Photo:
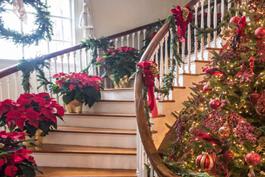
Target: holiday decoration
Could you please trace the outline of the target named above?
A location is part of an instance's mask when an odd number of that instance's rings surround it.
[[[177,8],[171,9],[171,13],[172,13],[175,19],[175,23],[177,26],[177,32],[180,42],[185,42],[185,38],[188,24],[192,21],[192,15],[193,17],[191,10],[185,7],[186,8],[182,8],[179,6],[175,7]]]
[[[215,155],[210,155],[207,153],[203,153],[196,158],[196,163],[197,167],[204,171],[208,171],[212,170],[215,164]]]
[[[265,27],[260,27],[255,30],[255,35],[258,39],[262,39],[265,38]]]
[[[69,112],[78,112],[78,113],[82,112],[82,108],[81,107],[83,103],[89,106],[90,107],[94,105],[94,103],[100,100],[101,96],[100,91],[102,82],[102,78],[97,76],[90,76],[86,73],[68,73],[70,74],[62,73],[58,73],[53,76],[54,79],[56,79],[55,83],[47,83],[55,94],[61,94],[64,102],[67,106]],[[79,107],[76,110],[75,107]]]
[[[136,67],[137,62],[140,60],[140,55],[139,51],[134,48],[124,46],[116,49],[112,48],[107,49],[106,53],[104,54],[102,58],[99,58],[96,60],[101,61],[96,63],[96,65],[101,67],[107,72],[101,77],[107,77],[111,79],[116,87],[122,87],[122,85],[124,85],[124,87],[129,87],[129,82],[131,78],[131,76],[135,73]],[[127,84],[121,84],[124,82],[127,82]]]
[[[2,177],[24,177],[22,176],[31,177],[35,177],[36,175],[37,167],[31,151],[27,149],[23,145],[23,141],[25,141],[25,133],[21,132],[9,132],[1,131],[0,134],[0,142],[1,146],[0,148],[1,152],[0,157],[0,173]]]
[[[219,134],[220,138],[224,139],[229,137],[231,133],[231,130],[227,121],[218,131],[218,136]]]
[[[40,0],[34,0],[36,1],[28,0],[23,0],[24,4],[23,5],[21,0],[17,0],[14,2],[16,7],[18,8],[20,18],[21,16],[22,18],[25,14],[23,7],[25,5],[29,5],[36,10],[36,19],[34,23],[34,24],[38,25],[37,26],[36,30],[33,30],[32,34],[23,34],[11,29],[5,28],[2,17],[0,17],[0,38],[8,39],[12,41],[16,44],[26,45],[30,45],[36,43],[37,43],[41,40],[46,39],[51,39],[52,33],[52,24],[49,18],[50,14],[47,9],[48,9],[46,5]],[[3,0],[1,1],[0,2],[0,12],[4,12],[5,11],[3,7],[5,3],[13,4],[13,0]]]
[[[0,102],[0,122],[2,126],[6,124],[10,131],[27,131],[28,135],[32,137],[36,134],[37,130],[41,130],[43,136],[48,134],[48,132],[57,127],[57,118],[61,119],[64,114],[64,108],[57,103],[54,99],[50,97],[48,93],[30,94],[25,93],[20,95],[16,102],[8,99]]]
[[[203,80],[192,87],[192,93],[187,101],[184,102],[185,108],[175,114],[177,120],[172,129],[172,133],[169,137],[175,137],[164,150],[162,155],[164,161],[168,168],[178,176],[197,177],[236,177],[240,176],[245,177],[260,177],[265,175],[265,148],[264,144],[265,130],[265,79],[264,50],[265,44],[264,40],[265,14],[265,0],[251,0],[246,3],[237,1],[233,1],[233,6],[227,14],[231,16],[238,13],[237,16],[227,18],[222,25],[222,31],[220,37],[224,39],[224,44],[221,50],[212,52],[211,63],[204,68],[205,76]],[[210,33],[202,33],[205,35]]]
[[[137,65],[142,73],[143,75],[145,86],[147,87],[148,99],[148,104],[150,109],[152,113],[152,116],[155,117],[159,114],[158,113],[155,96],[154,94],[155,90],[155,84],[154,82],[156,77],[158,77],[158,72],[157,65],[155,62],[149,61],[143,61],[137,64]]]

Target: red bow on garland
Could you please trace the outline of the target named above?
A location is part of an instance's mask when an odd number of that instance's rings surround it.
[[[236,30],[237,35],[241,36],[245,33],[244,32],[246,25],[246,17],[244,16],[242,16],[238,22],[237,25],[237,32]]]
[[[147,88],[148,94],[148,104],[152,114],[152,117],[154,117],[158,116],[158,111],[156,103],[155,94],[154,96],[155,86],[155,78],[158,77],[159,77],[158,72],[157,65],[155,62],[151,61],[141,61],[143,62],[139,62],[137,65],[142,71],[143,75],[144,83]]]
[[[178,5],[175,9],[171,9],[171,13],[172,13],[175,19],[175,22],[177,26],[177,33],[180,40],[180,42],[185,42],[185,37],[187,29],[188,24],[192,21],[192,17],[193,17],[191,10],[188,8],[182,8],[179,6]]]

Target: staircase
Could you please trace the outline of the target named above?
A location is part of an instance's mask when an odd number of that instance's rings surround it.
[[[43,139],[43,144],[35,149],[34,156],[36,159],[38,165],[40,166],[44,173],[41,177],[48,177],[81,176],[85,177],[98,176],[132,177],[136,176],[136,122],[134,110],[133,93],[133,89],[124,89],[114,90],[110,89],[102,92],[103,100],[102,102],[96,103],[95,108],[87,109],[86,113],[80,114],[66,114],[63,121],[59,122],[58,130],[56,130]]]
[[[178,42],[178,51],[185,63],[178,67],[175,74],[173,89],[168,97],[162,98],[158,101],[158,106],[160,115],[152,120],[152,126],[150,130],[144,112],[142,91],[143,87],[142,76],[138,73],[135,80],[135,88],[115,89],[106,87],[102,93],[102,99],[91,108],[85,107],[83,114],[65,114],[64,121],[60,121],[58,129],[52,132],[43,139],[43,144],[33,150],[38,165],[43,173],[38,176],[43,177],[146,177],[171,177],[176,176],[164,165],[160,156],[159,152],[167,143],[170,138],[170,126],[174,125],[176,118],[171,115],[172,111],[179,111],[183,107],[182,103],[187,100],[191,91],[189,87],[203,79],[202,71],[202,67],[208,64],[211,55],[206,49],[210,47],[214,49],[220,46],[221,41],[218,40],[217,31],[207,36],[195,36],[199,32],[189,25],[187,31],[187,41],[182,44]],[[51,63],[51,68],[44,73],[49,77],[58,72],[66,72],[81,71],[88,62],[90,53],[79,45],[36,59],[47,60]],[[169,28],[169,24],[166,23],[158,32],[153,39],[144,53],[141,60],[154,60],[158,65],[161,78],[168,73],[171,63],[173,55],[173,49],[169,44],[172,40],[173,32]],[[192,0],[187,4],[193,9],[194,15],[193,23],[201,26],[201,28],[210,27],[216,27],[217,23],[223,19],[225,10],[231,7],[227,0],[207,0]],[[14,66],[0,71],[0,100],[7,98],[15,99],[23,91],[20,86],[21,80],[21,72]],[[148,25],[130,31],[130,33],[120,33],[123,35],[114,35],[110,37],[117,47],[127,44],[127,46],[135,47],[139,49],[143,46],[142,40],[146,38]],[[43,90],[37,89],[36,73],[34,73],[31,81],[33,89],[32,92],[39,92]],[[94,73],[98,69],[94,68],[89,72]],[[161,87],[161,81],[155,84]],[[19,88],[13,91],[12,88]],[[59,97],[58,101],[62,103]]]

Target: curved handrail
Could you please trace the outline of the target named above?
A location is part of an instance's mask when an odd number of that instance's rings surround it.
[[[135,82],[135,94],[136,114],[138,127],[139,131],[142,141],[143,145],[152,165],[159,176],[166,177],[178,177],[168,169],[164,164],[158,152],[152,139],[152,135],[150,131],[148,121],[145,117],[144,104],[144,99],[142,91],[144,87],[143,82],[143,78],[141,73],[137,73],[136,75]],[[144,53],[140,61],[144,61],[149,60],[152,54],[155,50],[159,43],[163,38],[168,31],[169,29],[169,23],[165,23],[162,27],[158,32],[157,34],[152,40],[147,49]]]
[[[144,87],[143,77],[141,73],[137,73],[136,75],[135,82],[134,91],[135,89],[135,98],[136,114],[139,133],[146,153],[149,159],[151,164],[158,175],[162,177],[179,177],[171,171],[163,162],[161,157],[158,152],[152,139],[152,133],[151,133],[148,121],[145,116],[144,103],[143,89]],[[148,47],[142,56],[141,61],[151,60],[150,59],[150,58],[155,51],[161,40],[162,40],[169,30],[169,23],[165,23],[153,38]],[[200,0],[193,0],[184,6],[188,7],[192,7]]]
[[[41,60],[42,61],[51,59],[64,54],[76,51],[77,50],[85,48],[85,46],[81,44],[79,44],[72,47],[71,47],[58,51],[45,55],[38,57],[34,58],[37,60]],[[140,26],[136,28],[123,32],[112,35],[105,37],[105,38],[109,39],[113,39],[118,38],[122,36],[126,36],[126,35],[134,33],[138,31],[146,29],[157,25],[163,21],[164,21],[163,19],[162,21],[156,22],[151,23],[146,25]],[[16,64],[6,68],[0,70],[0,79],[4,77],[12,74],[18,71],[19,71],[18,66],[20,64]]]

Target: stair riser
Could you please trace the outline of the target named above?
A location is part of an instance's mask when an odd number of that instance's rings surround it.
[[[59,120],[58,124],[60,125],[67,126],[85,127],[98,128],[103,128],[122,129],[126,129],[135,130],[136,128],[136,118],[132,117],[112,117],[92,116],[86,116],[88,117],[82,116],[64,116],[64,121]]]
[[[87,133],[80,133],[56,132],[52,132],[51,134],[43,139],[43,143],[46,144],[52,144],[73,145],[84,146],[105,147],[110,147],[129,148],[136,148],[136,135],[131,135],[111,134],[107,134]]]
[[[105,113],[122,114],[135,114],[135,107],[134,102],[99,102],[90,108],[87,106],[84,107],[84,111],[86,112],[93,113]]]
[[[127,89],[129,90],[125,89],[124,90],[122,89],[117,89],[119,90],[114,90],[102,91],[101,94],[101,98],[104,100],[134,100],[134,93],[133,89]]]
[[[136,167],[136,155],[122,155],[100,154],[86,154],[64,153],[34,153],[34,157],[36,161],[38,166],[47,167],[53,167],[86,168],[108,169],[135,169]]]

